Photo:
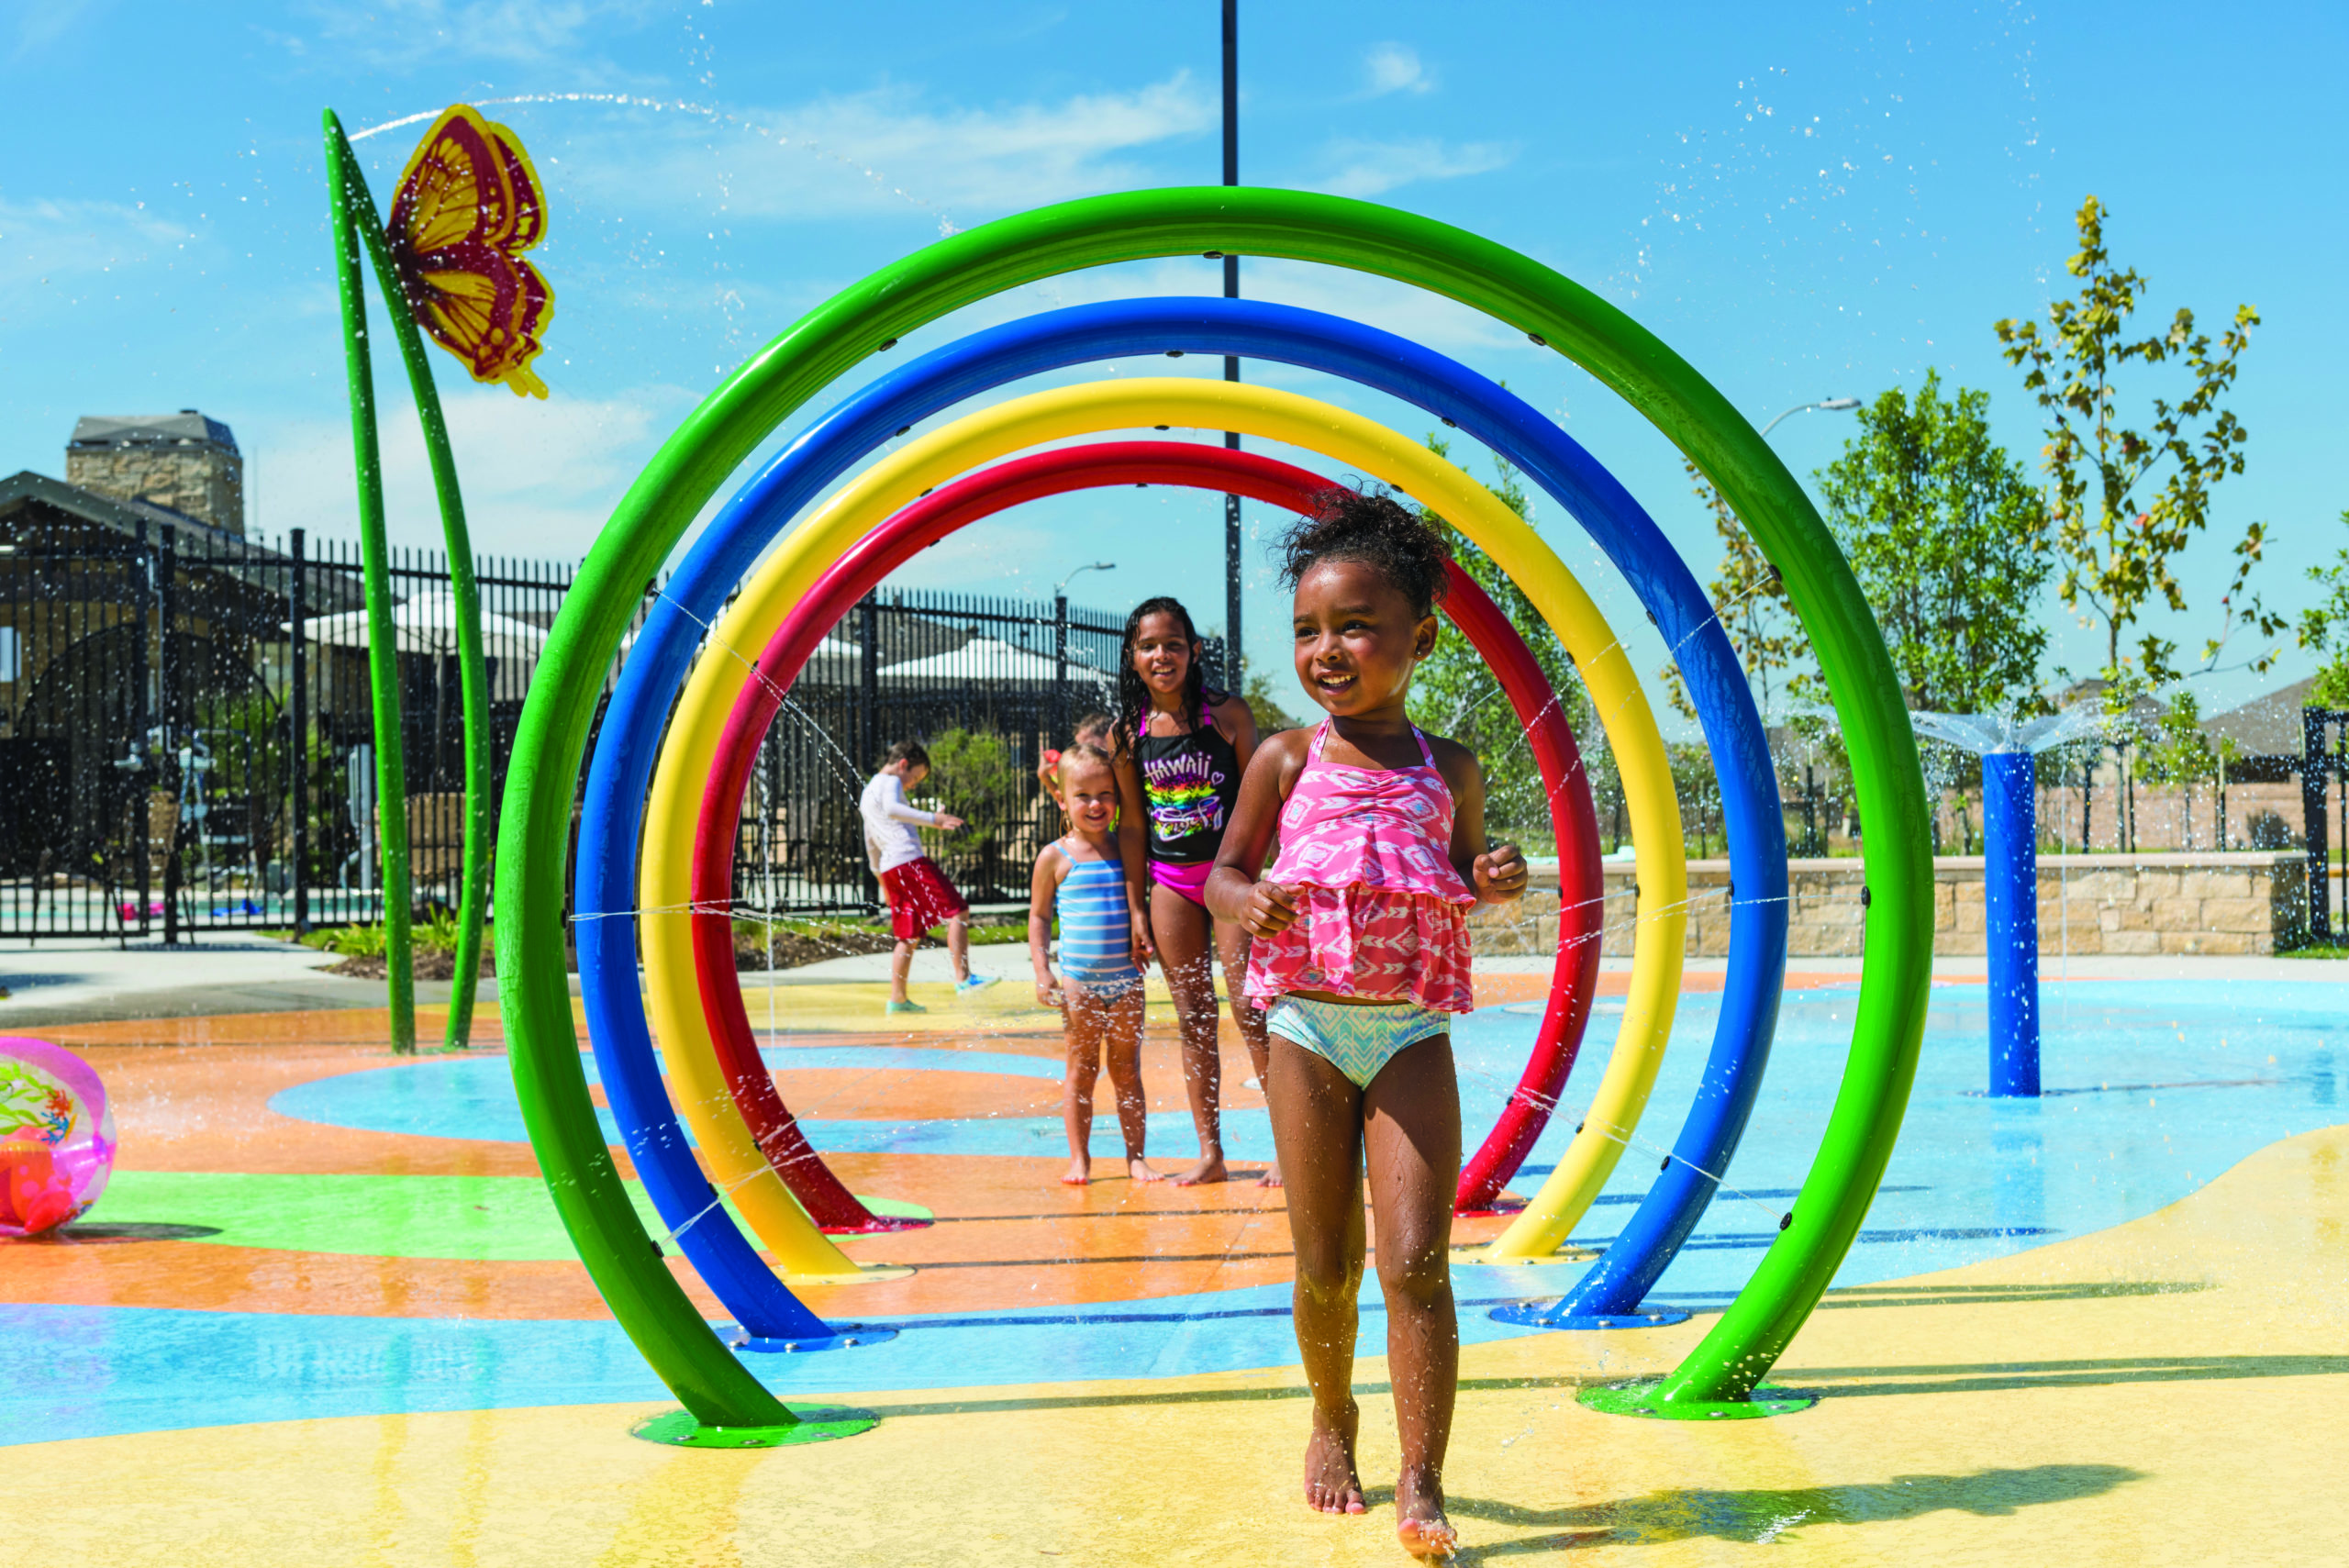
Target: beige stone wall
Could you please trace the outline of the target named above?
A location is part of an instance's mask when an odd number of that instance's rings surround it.
[[[150,446],[85,450],[68,448],[67,483],[117,498],[142,500],[176,510],[237,534],[243,533],[242,462],[237,454],[208,447],[191,445],[184,447]]]
[[[2043,857],[2039,862],[2040,934],[2042,953],[2109,954],[2266,954],[2299,929],[2306,905],[2306,861],[2296,851],[2212,854],[2160,853]],[[1863,951],[1865,862],[1857,859],[1791,860],[1790,955],[1856,956]],[[1944,857],[1935,862],[1935,953],[1943,956],[1981,955],[1986,951],[1983,866],[1980,857]],[[1477,951],[1491,955],[1553,952],[1558,937],[1559,902],[1553,872],[1537,872],[1536,884],[1515,910],[1479,910],[1471,919]],[[1687,954],[1713,957],[1727,954],[1731,910],[1728,862],[1690,862]],[[1632,950],[1635,874],[1628,862],[1614,862],[1608,869],[1604,954],[1627,957]]]

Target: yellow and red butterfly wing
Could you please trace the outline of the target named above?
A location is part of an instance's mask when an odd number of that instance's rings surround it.
[[[396,267],[420,327],[465,364],[475,381],[507,384],[518,395],[546,395],[546,387],[528,366],[544,350],[540,338],[551,317],[552,293],[541,272],[518,254],[543,239],[546,212],[533,168],[512,132],[461,104],[445,112],[429,132],[404,172],[394,201],[389,236]]]

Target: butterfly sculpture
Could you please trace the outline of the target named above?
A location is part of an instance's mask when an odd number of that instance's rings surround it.
[[[548,387],[529,366],[544,349],[540,339],[552,315],[552,292],[546,279],[523,255],[544,237],[546,216],[540,187],[528,157],[512,130],[488,120],[469,106],[456,104],[440,115],[412,156],[395,191],[387,235],[395,266],[419,327],[462,362],[478,383],[508,384],[518,395],[547,396]]]

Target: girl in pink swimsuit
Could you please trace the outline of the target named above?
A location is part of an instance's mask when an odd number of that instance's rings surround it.
[[[1486,845],[1481,774],[1472,752],[1421,733],[1405,714],[1412,673],[1434,647],[1449,546],[1435,529],[1388,497],[1336,491],[1284,539],[1285,580],[1294,587],[1295,665],[1300,683],[1329,717],[1314,729],[1280,732],[1257,747],[1206,890],[1208,908],[1251,934],[1246,995],[1269,1012],[1271,1113],[1297,1257],[1294,1321],[1316,1408],[1306,1459],[1306,1498],[1322,1512],[1365,1511],[1353,1454],[1358,1414],[1350,1388],[1365,1241],[1360,1172],[1367,1165],[1403,1463],[1396,1492],[1398,1539],[1417,1557],[1447,1557],[1457,1540],[1444,1516],[1442,1475],[1457,1380],[1457,1332],[1447,1252],[1462,1138],[1448,1019],[1473,1007],[1466,911],[1523,892],[1527,866],[1514,845]],[[1280,858],[1259,875],[1275,832]]]

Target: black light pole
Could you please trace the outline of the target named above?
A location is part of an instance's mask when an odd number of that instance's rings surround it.
[[[1241,592],[1242,588],[1241,502],[1238,495],[1227,494],[1225,503],[1225,539],[1227,562],[1226,684],[1232,692],[1241,691],[1243,684],[1241,644]],[[1223,134],[1222,183],[1228,187],[1239,184],[1237,49],[1237,0],[1222,0],[1222,83]],[[1240,258],[1228,250],[1223,258],[1223,295],[1232,299],[1240,298]],[[1224,359],[1224,380],[1236,384],[1240,379],[1240,359],[1234,354]],[[1238,450],[1241,440],[1237,431],[1226,431],[1226,449]]]

